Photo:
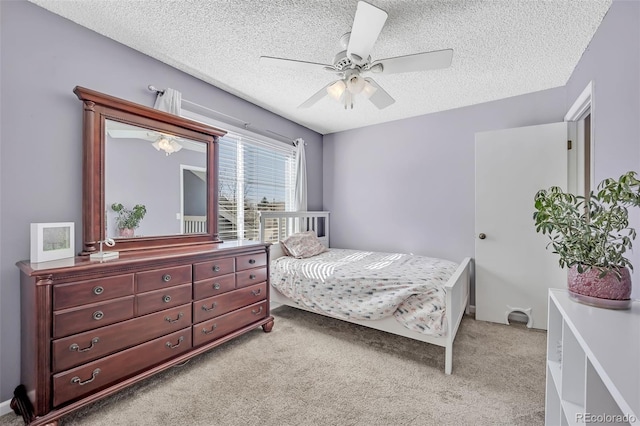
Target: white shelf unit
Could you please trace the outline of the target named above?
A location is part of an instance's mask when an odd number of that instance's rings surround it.
[[[630,310],[615,310],[593,307],[576,302],[570,299],[566,290],[549,289],[548,318],[545,424],[549,426],[595,424],[640,425],[640,327],[640,302],[634,301]]]

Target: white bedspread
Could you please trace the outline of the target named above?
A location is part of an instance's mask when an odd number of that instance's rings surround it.
[[[458,265],[451,261],[407,254],[370,252],[341,249],[330,249],[329,251],[306,259],[297,259],[286,256],[277,259],[271,263],[271,284],[282,294],[307,309],[342,319],[373,320],[393,316],[407,328],[433,336],[442,336],[446,334],[445,297],[444,285],[457,269]]]

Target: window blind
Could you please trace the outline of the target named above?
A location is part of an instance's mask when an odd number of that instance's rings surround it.
[[[259,211],[293,211],[295,184],[295,146],[284,143],[270,140],[259,135],[254,137],[248,131],[238,132],[229,130],[213,120],[209,120],[205,117],[183,110],[183,115],[227,130],[227,134],[219,140],[219,183],[218,192],[219,206],[218,229],[220,240],[259,240]],[[276,226],[268,223],[267,228]]]

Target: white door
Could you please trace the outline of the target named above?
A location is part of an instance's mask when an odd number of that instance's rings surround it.
[[[476,307],[476,319],[509,324],[508,315],[513,312],[527,314],[529,327],[547,329],[547,298],[548,288],[566,287],[566,272],[559,267],[557,255],[546,249],[548,237],[535,232],[533,216],[534,208],[534,196],[537,191],[555,185],[567,190],[567,124],[563,122],[535,126],[478,133],[475,138],[476,196],[475,205]]]

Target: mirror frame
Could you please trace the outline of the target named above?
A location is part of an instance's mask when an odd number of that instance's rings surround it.
[[[220,243],[218,229],[218,139],[227,132],[219,129],[172,114],[134,103],[82,87],[76,86],[73,91],[83,103],[83,240],[81,256],[97,252],[99,248],[99,242],[105,239],[106,231],[106,212],[104,192],[105,186],[105,164],[106,120],[117,121],[202,142],[207,144],[207,233],[134,237],[116,240],[116,244],[113,250],[121,252],[155,248],[165,248]]]

